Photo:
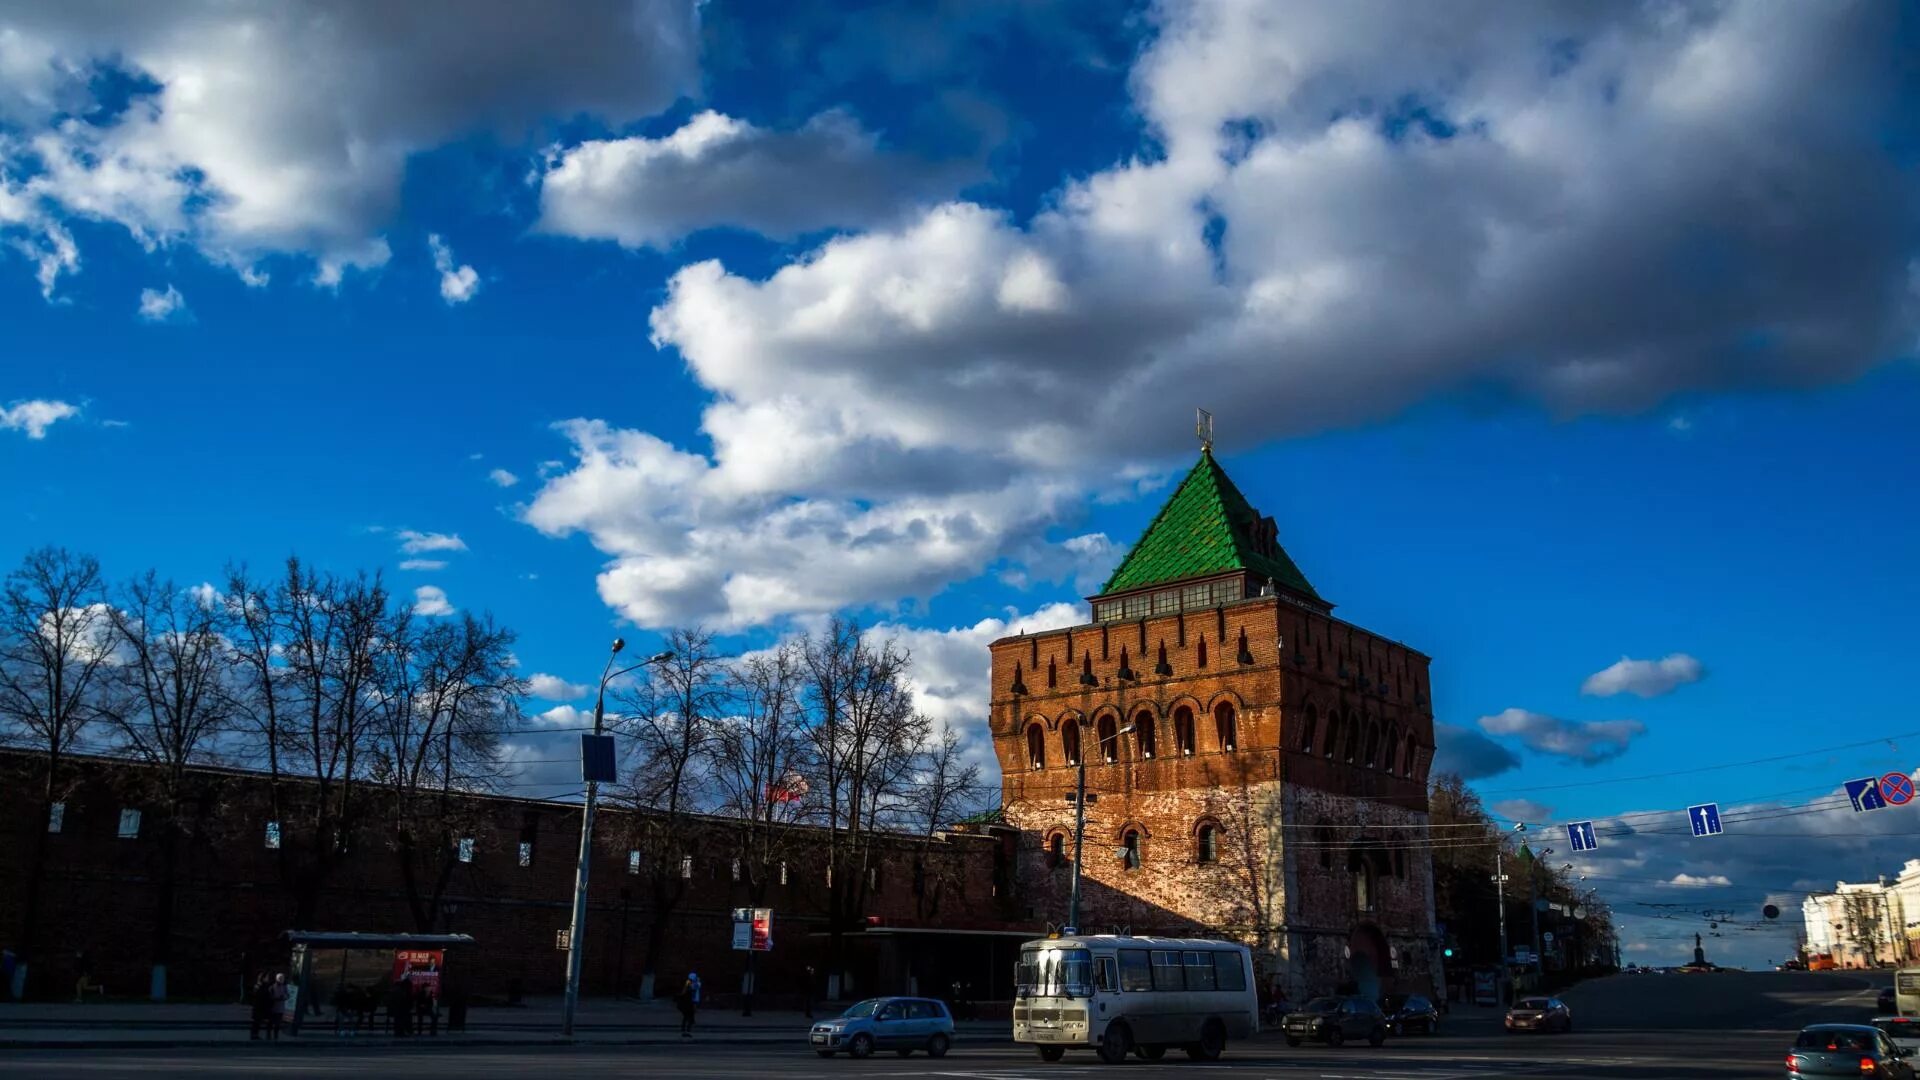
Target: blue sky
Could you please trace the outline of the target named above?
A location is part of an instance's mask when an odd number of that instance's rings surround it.
[[[1914,764],[1913,739],[1825,754],[1821,749],[1920,729],[1907,704],[1914,631],[1920,245],[1914,167],[1914,27],[1894,7],[1588,8],[1168,3],[1129,10],[1046,3],[792,5],[580,4],[532,29],[503,4],[405,14],[181,4],[112,19],[83,8],[0,15],[0,560],[50,542],[96,553],[115,576],[153,567],[187,585],[296,553],[331,569],[370,568],[516,627],[525,671],[588,681],[609,637],[701,620],[747,646],[836,610],[888,625],[917,650],[930,709],[977,732],[987,640],[1013,626],[1061,621],[1139,532],[1193,454],[1191,408],[1214,410],[1225,465],[1339,614],[1431,653],[1443,749],[1506,814],[1550,822],[1722,802],[1822,800],[1847,777]],[[1792,817],[1706,847],[1641,831],[1583,864],[1624,910],[1682,895],[1745,911],[1835,876],[1894,872],[1915,846],[1891,811],[1808,866],[1793,837],[1853,829],[1847,814]],[[1582,684],[1617,661],[1670,658],[1696,677],[1651,696],[1585,694]],[[1791,752],[1805,758],[1681,778],[1667,773]],[[459,537],[459,550],[404,552],[405,531]],[[529,708],[562,725],[581,702],[559,692]],[[558,740],[530,736],[521,754],[543,763]]]

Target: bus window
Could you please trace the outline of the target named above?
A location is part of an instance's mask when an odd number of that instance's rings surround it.
[[[1185,988],[1181,965],[1181,953],[1172,951],[1153,950],[1151,954],[1153,986],[1156,991],[1181,990]]]
[[[1247,987],[1246,975],[1241,955],[1236,952],[1218,952],[1213,954],[1218,989],[1224,991],[1245,991]]]
[[[1211,991],[1216,988],[1215,970],[1210,952],[1191,951],[1185,953],[1185,985],[1188,990]]]
[[[1119,988],[1115,957],[1108,955],[1095,957],[1094,986],[1098,992],[1116,992]]]
[[[1118,953],[1120,985],[1123,992],[1147,992],[1153,989],[1152,970],[1148,952],[1144,950],[1126,949]]]

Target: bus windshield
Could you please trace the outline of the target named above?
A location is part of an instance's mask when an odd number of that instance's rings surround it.
[[[1896,1012],[1903,1016],[1920,1016],[1920,968],[1903,968],[1895,972],[1894,983],[1896,1003]]]
[[[1016,973],[1016,990],[1020,997],[1051,996],[1083,997],[1092,996],[1090,955],[1085,950],[1071,950],[1028,948],[1022,950]]]

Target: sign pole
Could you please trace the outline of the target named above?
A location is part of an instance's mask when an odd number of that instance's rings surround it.
[[[1504,886],[1506,879],[1503,868],[1504,837],[1500,844],[1496,846],[1496,865],[1494,878],[1497,896],[1501,982],[1500,991],[1503,1003],[1510,996],[1507,991],[1508,973],[1508,942],[1504,896]]]

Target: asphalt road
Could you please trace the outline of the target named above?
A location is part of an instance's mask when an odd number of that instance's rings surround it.
[[[1875,981],[1845,976],[1722,973],[1717,975],[1624,977],[1589,984],[1569,993],[1579,1030],[1569,1035],[1504,1035],[1486,1011],[1457,1010],[1439,1036],[1392,1039],[1385,1047],[1288,1047],[1273,1037],[1236,1045],[1218,1063],[1134,1062],[1121,1068],[1134,1080],[1312,1078],[1319,1080],[1476,1080],[1506,1077],[1597,1080],[1706,1080],[1779,1076],[1781,1055],[1799,1026],[1820,1020],[1863,1020],[1872,1010]],[[879,1054],[866,1061],[815,1058],[797,1032],[793,1044],[745,1044],[717,1038],[686,1044],[638,1046],[360,1046],[327,1042],[169,1050],[18,1051],[0,1055],[0,1074],[31,1078],[324,1077],[494,1078],[531,1076],[554,1080],[645,1075],[700,1080],[794,1080],[843,1077],[948,1080],[1058,1080],[1108,1071],[1089,1054],[1075,1054],[1059,1064],[1041,1063],[1028,1049],[1007,1043],[960,1045],[944,1060]]]

